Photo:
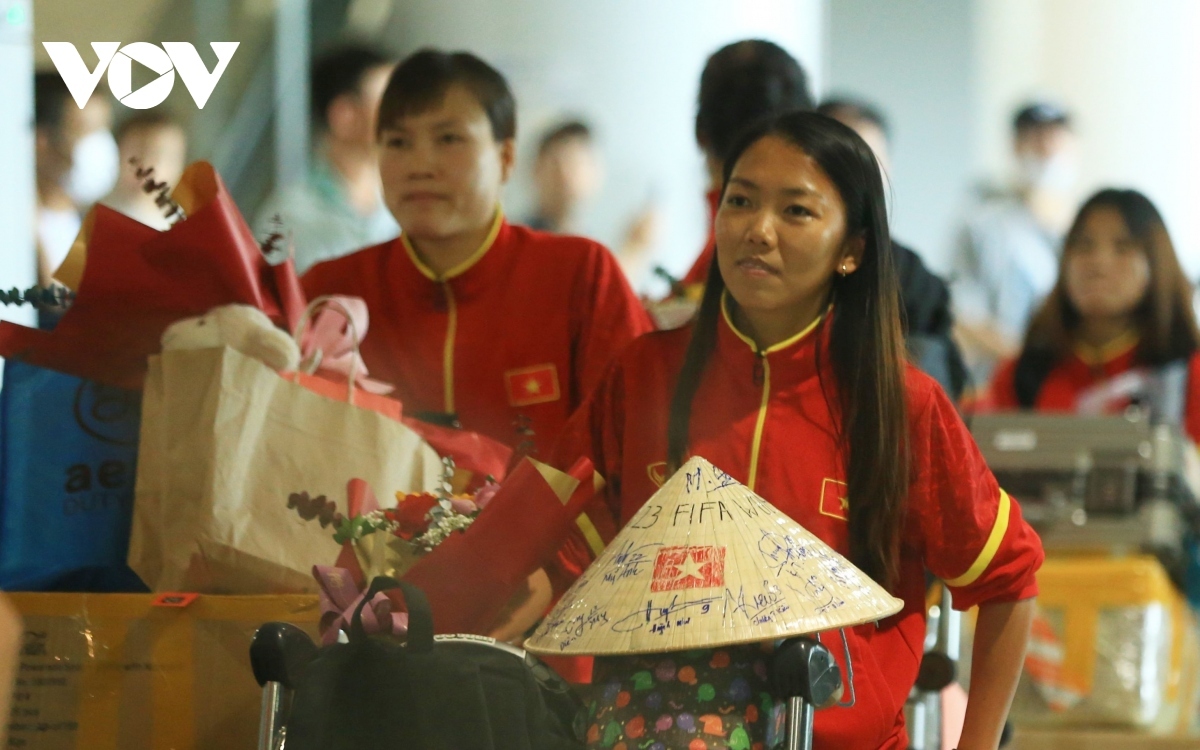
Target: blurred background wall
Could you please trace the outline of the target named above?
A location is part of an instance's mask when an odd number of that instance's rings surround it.
[[[704,238],[703,170],[692,132],[697,80],[707,55],[726,42],[747,37],[771,38],[795,54],[809,70],[818,95],[849,92],[880,104],[893,124],[893,216],[896,235],[915,246],[936,269],[947,270],[956,229],[973,187],[984,177],[1001,178],[1011,169],[1009,123],[1013,108],[1033,95],[1057,98],[1075,114],[1082,157],[1079,197],[1106,183],[1140,187],[1160,204],[1191,274],[1200,276],[1200,218],[1193,209],[1193,176],[1200,172],[1200,3],[1189,0],[613,0],[600,3],[551,0],[265,0],[0,0],[0,10],[20,6],[32,13],[33,25],[7,42],[4,72],[21,74],[30,49],[39,68],[50,66],[41,41],[74,41],[92,65],[88,41],[193,41],[210,67],[215,60],[207,41],[239,41],[242,45],[205,110],[197,110],[180,85],[165,104],[189,127],[191,157],[212,159],[249,215],[276,182],[293,178],[302,162],[305,73],[292,63],[344,36],[373,39],[402,55],[425,45],[471,49],[497,65],[512,81],[519,100],[521,167],[505,199],[510,215],[520,218],[530,205],[528,165],[541,128],[564,115],[580,115],[595,124],[608,179],[583,220],[588,232],[609,244],[618,240],[633,214],[653,203],[663,218],[654,258],[674,273],[686,269]],[[7,206],[29,192],[29,159],[9,156],[3,179]],[[28,115],[11,109],[3,126],[19,151]],[[23,283],[24,263],[0,264],[3,287]],[[10,252],[24,256],[25,233],[11,234]],[[18,221],[11,209],[3,223]],[[22,96],[20,85],[4,90]]]
[[[972,34],[975,20],[971,3],[963,0],[921,0],[893,3],[876,0],[832,0],[829,4],[828,85],[823,94],[858,96],[879,105],[891,125],[891,216],[894,235],[917,250],[934,266],[945,265],[951,230],[961,213],[963,201],[975,177],[972,134],[978,122],[973,93],[977,63]]]
[[[1187,0],[974,0],[974,37],[978,66],[973,93],[977,124],[973,131],[976,169],[1000,170],[1009,145],[1003,119],[1022,98],[1038,91],[1060,99],[1075,116],[1081,155],[1081,188],[1087,193],[1101,184],[1135,187],[1146,193],[1161,209],[1184,265],[1193,279],[1200,275],[1200,214],[1194,208],[1198,195],[1196,178],[1200,173],[1200,44],[1200,3]]]

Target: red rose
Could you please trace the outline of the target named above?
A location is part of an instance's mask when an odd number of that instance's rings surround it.
[[[385,512],[385,517],[398,523],[400,527],[396,530],[395,535],[406,540],[410,540],[422,534],[428,529],[429,523],[427,514],[438,502],[436,497],[428,493],[409,495],[394,508]]]

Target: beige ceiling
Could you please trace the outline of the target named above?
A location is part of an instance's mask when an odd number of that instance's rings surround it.
[[[42,41],[62,41],[74,43],[86,62],[94,63],[94,56],[89,45],[92,41],[155,41],[147,37],[157,25],[162,13],[171,4],[166,0],[33,0],[35,54],[35,64],[39,69],[52,67],[51,61],[41,45]]]

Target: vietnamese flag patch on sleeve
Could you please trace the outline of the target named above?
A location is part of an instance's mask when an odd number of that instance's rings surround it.
[[[845,494],[848,488],[846,483],[826,477],[822,484],[819,512],[823,515],[843,520],[848,521],[849,502]]]
[[[560,400],[561,393],[556,366],[551,363],[512,370],[505,373],[505,379],[510,406],[519,407]]]

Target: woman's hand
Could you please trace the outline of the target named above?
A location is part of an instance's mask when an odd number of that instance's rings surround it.
[[[980,606],[974,641],[970,687],[962,734],[958,746],[959,750],[994,750],[998,747],[1003,729],[1022,669],[1030,628],[1034,613],[1034,598],[1017,602],[984,604]]]
[[[553,598],[550,581],[545,572],[539,569],[527,579],[524,586],[515,594],[498,617],[488,635],[498,641],[519,645],[523,642],[525,633],[543,617]]]

